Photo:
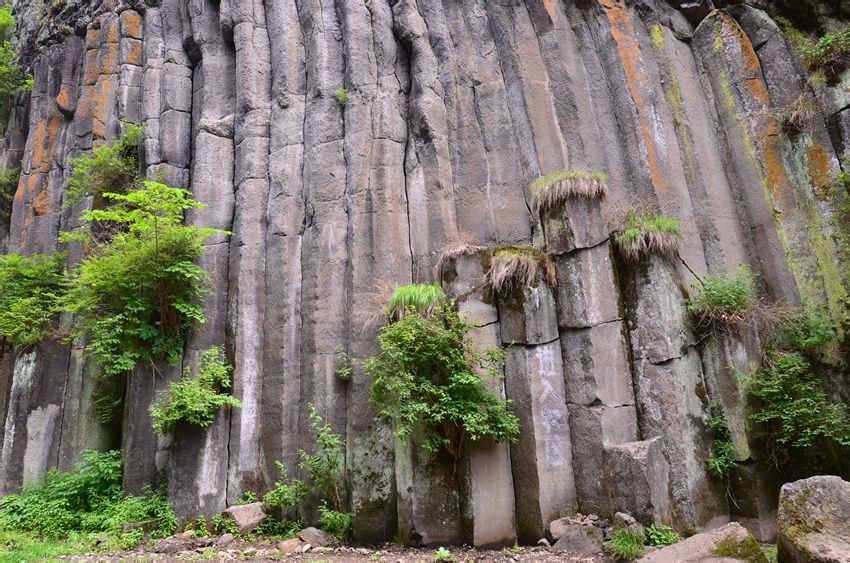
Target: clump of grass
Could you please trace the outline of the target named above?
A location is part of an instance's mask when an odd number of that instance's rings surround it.
[[[621,529],[614,532],[609,540],[604,545],[605,551],[617,558],[627,560],[632,560],[640,558],[644,555],[644,549],[643,545],[645,540],[643,533],[636,531],[630,531],[626,529]]]
[[[794,101],[785,108],[777,111],[777,118],[784,135],[791,136],[798,134],[803,131],[806,126],[817,114],[819,110],[818,106],[808,92],[804,92],[797,97]]]
[[[420,316],[430,317],[440,305],[446,301],[446,296],[442,288],[435,284],[409,284],[396,289],[392,295],[386,310],[387,319],[391,322],[396,322],[402,319],[409,310],[415,310]]]
[[[505,294],[517,289],[536,285],[541,274],[548,283],[553,286],[557,283],[553,264],[547,253],[537,248],[525,246],[506,246],[494,250],[491,262],[491,266],[487,274],[487,284],[495,294]]]
[[[628,211],[626,218],[626,225],[624,230],[615,236],[615,240],[621,255],[628,261],[638,261],[655,254],[671,259],[676,256],[681,235],[681,230],[677,219],[657,213],[648,212]]]
[[[440,279],[445,268],[448,263],[464,256],[469,256],[484,249],[484,247],[461,242],[457,242],[448,245],[443,249],[434,270],[436,279]]]
[[[350,95],[347,89],[341,86],[335,91],[334,95],[337,101],[341,106],[345,106],[350,100]]]
[[[544,212],[559,207],[570,198],[581,197],[591,199],[604,197],[607,193],[607,185],[608,175],[602,172],[594,172],[578,169],[571,169],[557,172],[538,179],[531,184],[529,188],[532,196],[532,212],[537,217]]]
[[[688,303],[688,310],[695,319],[695,326],[709,328],[723,326],[747,324],[757,312],[759,302],[756,290],[756,277],[746,265],[741,265],[731,273],[723,273],[708,277],[704,280],[701,288]]]

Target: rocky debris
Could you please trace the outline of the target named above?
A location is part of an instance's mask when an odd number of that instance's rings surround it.
[[[230,533],[225,533],[215,542],[214,546],[218,548],[225,547],[234,541],[234,535]]]
[[[232,519],[236,524],[239,534],[245,534],[255,529],[267,519],[267,515],[263,509],[261,502],[241,505],[235,505],[228,508],[222,513],[225,518]]]
[[[645,532],[645,528],[633,517],[627,513],[617,512],[614,516],[613,528],[618,529],[625,529],[629,532],[642,534]]]
[[[836,476],[816,476],[783,485],[780,493],[777,520],[777,543],[780,560],[797,563],[808,562],[843,562],[850,561],[850,483]]]
[[[320,547],[325,547],[333,545],[336,543],[336,538],[330,534],[322,530],[320,530],[314,527],[309,527],[302,530],[299,534],[299,539],[313,546]]]
[[[298,550],[304,542],[298,538],[294,538],[279,542],[276,547],[280,551],[284,553],[290,553],[297,552]]]
[[[646,554],[640,561],[647,562],[668,563],[674,561],[747,561],[753,563],[768,563],[759,543],[747,529],[734,521],[714,530],[697,534],[683,541]]]
[[[159,524],[159,520],[150,520],[148,521],[140,522],[124,523],[122,526],[122,532],[126,534],[135,530],[140,529],[145,533],[149,533],[156,529]]]
[[[557,552],[567,552],[578,555],[591,556],[603,553],[603,524],[596,515],[585,515],[578,514],[572,517],[561,518],[550,523],[548,527],[548,532],[554,542],[552,549]]]

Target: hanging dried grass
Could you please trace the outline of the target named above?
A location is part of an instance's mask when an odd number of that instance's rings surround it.
[[[532,211],[535,217],[539,217],[541,213],[560,207],[569,199],[578,197],[592,199],[601,198],[607,196],[607,174],[600,172],[593,172],[577,169],[571,169],[554,173],[539,179],[532,183],[529,189],[532,197]]]
[[[654,213],[645,213],[629,212],[627,218],[626,229],[617,235],[615,239],[620,253],[625,260],[634,262],[639,261],[653,255],[659,255],[672,260],[677,255],[681,231],[677,219]]]
[[[461,257],[472,255],[484,249],[484,247],[460,242],[455,242],[446,246],[441,253],[434,269],[434,278],[441,281],[444,269],[448,263],[456,260]]]
[[[494,250],[491,262],[491,266],[487,274],[487,284],[495,294],[505,294],[517,289],[536,285],[541,275],[549,285],[553,286],[557,284],[554,267],[548,253],[536,248],[523,246],[507,246]]]

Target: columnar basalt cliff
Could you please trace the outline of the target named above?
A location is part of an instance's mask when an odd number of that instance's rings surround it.
[[[201,264],[212,278],[205,324],[189,335],[181,366],[140,367],[124,381],[123,417],[103,425],[95,412],[93,382],[97,369],[82,344],[58,340],[0,351],[1,493],[14,491],[55,467],[69,470],[84,449],[123,448],[128,492],[163,483],[180,518],[216,514],[248,491],[263,492],[278,478],[277,461],[298,476],[298,449],[314,449],[306,406],[310,402],[346,441],[346,504],[354,514],[354,537],[362,541],[390,540],[398,531],[411,542],[495,544],[538,540],[551,520],[578,511],[609,515],[620,511],[687,530],[732,517],[767,538],[777,490],[759,452],[736,374],[760,358],[759,334],[751,327],[704,338],[690,324],[685,300],[701,278],[745,264],[760,276],[768,299],[825,313],[839,327],[847,322],[850,281],[834,232],[835,201],[822,191],[850,149],[850,72],[813,91],[792,44],[765,10],[782,2],[620,0],[77,0],[13,0],[22,62],[34,73],[34,90],[18,96],[7,125],[0,163],[22,170],[9,223],[0,226],[0,240],[8,253],[34,254],[61,249],[57,235],[74,227],[89,201],[64,209],[71,158],[116,138],[125,122],[145,125],[140,161],[147,176],[190,190],[206,207],[188,212],[187,223],[229,231],[210,238]],[[360,360],[378,352],[375,297],[381,286],[439,282],[476,326],[471,336],[479,347],[509,345],[503,379],[488,384],[511,401],[522,426],[517,444],[476,442],[457,471],[396,438],[388,424],[375,420],[368,377],[358,366],[348,383],[337,377],[341,354]],[[157,392],[215,345],[224,345],[234,366],[234,392],[243,408],[221,411],[208,430],[183,425],[165,439],[154,434],[148,410]],[[628,261],[617,254],[607,221],[635,208],[659,210],[679,220],[683,232],[677,256]],[[485,279],[494,248],[523,244],[547,250],[555,276],[506,294],[487,291]],[[607,173],[607,195],[568,201],[534,216],[530,186],[535,179],[569,168]],[[707,423],[711,407],[720,407],[729,424],[740,473],[728,486],[706,472],[712,441]],[[808,92],[819,109],[798,134],[786,135],[777,113]],[[835,398],[850,397],[850,386],[838,367],[827,375]],[[833,25],[836,15],[811,1],[810,25]],[[80,262],[82,250],[68,246],[68,267]],[[334,94],[341,86],[349,93],[344,104]]]

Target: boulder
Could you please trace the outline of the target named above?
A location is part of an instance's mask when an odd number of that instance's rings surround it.
[[[266,520],[267,516],[262,507],[262,503],[258,502],[244,505],[235,505],[228,508],[222,513],[224,517],[233,520],[236,524],[239,534],[244,534],[248,533],[256,528]]]
[[[297,537],[292,539],[282,541],[277,544],[277,549],[284,553],[294,553],[305,543]]]
[[[215,543],[215,547],[220,548],[225,547],[234,541],[234,535],[230,533],[226,533],[221,536]]]
[[[747,561],[753,563],[769,563],[759,543],[751,533],[738,523],[732,522],[721,527],[707,532],[697,534],[683,541],[649,553],[639,561],[646,562],[668,563],[674,561]]]
[[[850,561],[850,483],[836,476],[816,476],[783,485],[780,493],[777,520],[777,542],[780,561],[799,563],[804,562],[842,562]]]
[[[336,543],[336,539],[330,534],[314,527],[309,527],[301,530],[298,538],[314,547],[326,547]]]
[[[589,521],[579,521],[575,519],[561,519],[557,521],[556,531],[560,537],[551,548],[556,552],[568,552],[575,555],[588,556],[598,555],[603,552],[603,533],[601,529]],[[550,534],[552,528],[550,523]]]

